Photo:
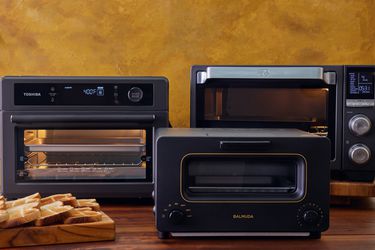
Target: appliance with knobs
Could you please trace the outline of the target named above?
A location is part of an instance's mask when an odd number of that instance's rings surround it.
[[[325,65],[303,66],[295,65],[291,66],[261,65],[198,65],[191,68],[191,127],[255,128],[259,127],[272,128],[297,128],[316,135],[328,137],[331,141],[331,179],[342,181],[354,181],[373,182],[375,175],[375,158],[371,156],[375,149],[375,134],[372,128],[372,124],[375,120],[375,98],[374,94],[375,84],[375,65]]]
[[[1,79],[1,137],[2,143],[0,159],[2,164],[0,191],[10,198],[16,198],[37,192],[46,195],[73,192],[79,197],[93,196],[99,198],[149,198],[153,189],[153,150],[155,128],[168,126],[168,80],[163,77],[58,77],[28,76],[6,76]]]
[[[322,231],[326,230],[329,225],[329,153],[330,144],[327,138],[295,129],[242,129],[220,128],[199,128],[183,129],[161,128],[157,130],[155,153],[155,188],[154,192],[155,206],[153,210],[156,218],[156,226],[160,238],[184,236],[289,236],[319,238]]]

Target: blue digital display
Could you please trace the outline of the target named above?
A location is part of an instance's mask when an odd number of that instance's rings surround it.
[[[348,98],[353,99],[373,99],[374,97],[374,81],[373,72],[350,72],[349,71],[347,80],[348,82]]]
[[[104,87],[100,86],[96,87],[98,88],[85,88],[82,90],[85,95],[90,96],[96,95],[97,96],[104,96]]]

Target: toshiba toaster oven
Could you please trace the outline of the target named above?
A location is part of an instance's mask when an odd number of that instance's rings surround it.
[[[162,77],[5,77],[1,79],[1,122],[2,130],[1,143],[2,191],[6,196],[15,198],[37,192],[44,195],[73,192],[80,197],[94,196],[98,198],[127,197],[150,197],[153,189],[153,144],[155,128],[168,126],[168,81]]]

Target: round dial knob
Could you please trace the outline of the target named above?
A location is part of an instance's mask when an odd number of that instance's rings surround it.
[[[360,114],[352,117],[349,121],[349,128],[352,133],[356,136],[361,136],[367,134],[370,130],[372,125],[370,120],[367,116]]]
[[[355,163],[359,165],[360,165],[364,164],[368,162],[371,156],[371,151],[366,145],[362,144],[354,144],[349,150],[349,158]]]
[[[143,91],[138,87],[132,87],[128,92],[128,99],[132,102],[138,102],[142,100],[143,96]]]
[[[171,222],[176,225],[180,224],[184,221],[185,217],[184,211],[183,213],[182,211],[178,209],[174,209],[170,211],[168,217]]]
[[[308,210],[304,212],[303,217],[303,221],[308,224],[311,225],[316,225],[320,220],[320,216],[318,212],[314,210]]]

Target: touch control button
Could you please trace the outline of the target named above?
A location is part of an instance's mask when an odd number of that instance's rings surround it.
[[[349,158],[355,163],[359,165],[360,165],[364,164],[368,162],[371,156],[371,151],[366,145],[362,144],[354,144],[349,150]]]
[[[140,88],[136,87],[132,87],[128,92],[128,99],[133,102],[138,102],[142,100],[143,96],[143,92]]]
[[[372,125],[370,120],[367,116],[360,114],[353,116],[349,121],[349,128],[352,133],[357,136],[361,136],[367,134],[370,130]]]
[[[172,210],[171,210],[168,216],[169,220],[175,225],[181,224],[184,221],[185,217],[185,213],[178,209],[174,209]]]

